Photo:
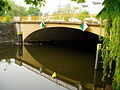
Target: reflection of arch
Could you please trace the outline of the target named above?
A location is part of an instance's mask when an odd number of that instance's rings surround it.
[[[86,40],[93,40],[98,39],[98,36],[92,33],[88,32],[84,32],[80,30],[71,28],[59,27],[55,27],[51,28],[48,28],[37,30],[26,37],[25,41],[27,41],[28,43],[28,41],[32,42],[47,41],[57,41],[72,40],[83,40],[81,41]]]
[[[70,51],[72,52],[67,51],[72,47],[67,47],[63,48],[63,47],[58,48],[54,46],[54,49],[52,46],[48,47],[44,46],[45,45],[41,46],[35,46],[35,48],[33,44],[33,46],[25,46],[24,50],[22,51],[24,52],[23,57],[25,57],[21,60],[25,60],[27,61],[29,55],[29,61],[31,56],[34,60],[35,61],[39,64],[41,63],[43,66],[47,67],[47,71],[49,67],[50,73],[49,71],[45,72],[48,73],[50,76],[53,72],[53,71],[58,73],[61,76],[60,79],[64,80],[66,79],[61,77],[64,76],[68,78],[66,81],[66,82],[73,83],[72,86],[74,83],[74,85],[78,82],[84,84],[84,86],[90,85],[91,86],[93,82],[94,72],[94,65],[96,45],[91,45],[92,43],[87,46],[89,46],[91,47],[86,47],[83,51],[79,53],[79,56],[82,58],[80,58],[76,56],[78,53],[76,53],[73,55],[74,50],[76,50],[78,51],[84,48],[80,46],[82,45],[79,45],[80,49],[74,48]],[[72,68],[69,72],[69,70],[65,70],[64,72],[62,71],[62,72],[60,71],[66,68],[67,68],[66,65],[69,67],[71,66],[69,65],[74,65],[74,62],[77,62],[77,63],[76,67],[74,67],[73,71]],[[67,60],[69,61],[64,61],[64,57],[70,58]],[[74,59],[73,61],[70,56],[73,56],[71,55],[75,56]],[[79,70],[80,72],[81,70],[81,73],[74,70],[75,68]],[[83,64],[86,68],[87,69],[83,69],[82,66]],[[70,53],[67,56],[63,54],[66,53]],[[64,63],[66,63],[66,64],[65,67],[61,64]],[[77,61],[82,59],[83,60],[78,63]],[[55,65],[57,65],[59,70],[57,70]],[[66,73],[70,73],[72,75],[66,75]],[[59,57],[63,57],[63,58],[59,60],[58,56]],[[56,49],[59,49],[59,52],[56,52]],[[79,75],[77,77],[79,78],[76,78],[75,74]],[[54,64],[54,62],[58,63],[59,64]],[[84,56],[84,53],[86,53],[86,56]],[[80,68],[77,68],[77,66],[80,66]],[[63,63],[58,62],[61,60],[62,60],[61,62]],[[64,53],[63,50],[63,49],[65,49]],[[68,79],[71,78],[71,80]],[[83,79],[86,78],[86,80]],[[79,64],[82,63],[81,65]],[[94,47],[94,51],[93,49]],[[26,60],[25,58],[26,56]],[[50,60],[50,64],[49,62]],[[33,66],[32,64],[31,66]],[[34,66],[36,66],[35,64]],[[51,61],[52,60],[54,61]],[[71,61],[73,62],[70,62]],[[52,65],[54,66],[51,66]],[[39,67],[38,68],[39,70]],[[87,70],[89,71],[86,71]]]
[[[95,52],[90,49],[85,49],[81,51],[80,51],[83,47],[79,46],[82,48],[75,48],[71,49],[71,47],[67,47],[65,48],[62,46],[58,47],[60,48],[53,46],[47,46],[49,47],[43,46],[26,46],[27,49],[31,56],[36,60],[46,67],[53,71],[58,72],[60,75],[64,75],[62,76],[68,77],[74,80],[80,81],[84,83],[93,83],[94,65],[95,56]],[[72,53],[74,52],[76,51],[76,53]],[[71,66],[73,65],[74,67]],[[75,71],[78,70],[77,72]],[[91,48],[93,48],[92,46]],[[72,50],[69,50],[70,49]]]
[[[71,79],[58,74],[57,75],[57,79],[59,79],[59,82],[56,82],[56,80],[52,79],[51,76],[53,73],[53,71],[47,68],[41,64],[31,56],[27,49],[23,46],[23,56],[19,56],[21,57],[17,56],[16,59],[16,64],[21,65],[28,68],[29,69],[38,74],[41,75],[46,78],[54,82],[55,82],[64,87],[73,90],[71,88],[77,88],[79,87],[75,85],[78,85],[82,83],[76,80],[73,80]],[[42,72],[38,70],[41,68],[43,69],[43,73],[39,73]],[[74,89],[76,90],[78,89]]]

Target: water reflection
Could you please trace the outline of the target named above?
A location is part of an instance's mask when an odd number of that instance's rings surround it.
[[[0,86],[0,90],[41,90],[39,89],[44,90],[66,90],[65,88],[58,86],[54,83],[53,83],[39,75],[36,74],[24,67],[21,67],[13,63],[12,64],[8,66],[7,70],[5,71],[0,70],[0,81],[1,79]],[[1,67],[1,62],[0,65]]]
[[[94,72],[94,68],[95,52],[96,48],[84,48],[83,50],[83,47],[79,45],[65,46],[67,45],[41,45],[43,46],[37,45],[28,45],[20,47],[12,45],[7,45],[2,48],[6,47],[6,49],[4,49],[0,48],[1,51],[0,58],[1,56],[0,69],[1,67],[0,74],[1,75],[0,80],[2,81],[0,84],[0,90],[48,90],[64,90],[68,89],[73,90],[82,90],[80,89],[86,90],[90,90],[94,89],[98,87],[102,87],[103,86],[101,81],[102,71],[98,71]],[[57,73],[57,77],[54,79],[50,76],[55,72]],[[12,53],[12,55],[10,51],[14,52]],[[10,58],[14,58],[15,59],[10,59]]]

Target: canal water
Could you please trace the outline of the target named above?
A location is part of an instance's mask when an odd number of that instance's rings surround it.
[[[83,43],[79,42],[71,42],[73,41],[65,43],[66,42],[56,43],[54,42],[50,43],[46,43],[32,44],[20,46],[13,44],[4,43],[0,44],[0,90],[92,90],[96,88],[102,88],[103,85],[101,81],[102,75],[102,70],[98,71],[94,69],[95,60],[96,52],[96,42],[92,43],[86,43],[87,41]]]

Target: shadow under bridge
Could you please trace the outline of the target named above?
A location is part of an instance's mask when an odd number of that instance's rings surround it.
[[[45,28],[37,30],[29,35],[25,38],[24,42],[28,43],[29,42],[31,43],[36,42],[51,41],[86,41],[84,42],[89,41],[87,42],[91,41],[89,42],[94,41],[98,41],[98,35],[85,31],[84,32],[80,30],[71,28],[61,27],[53,27],[51,28]]]

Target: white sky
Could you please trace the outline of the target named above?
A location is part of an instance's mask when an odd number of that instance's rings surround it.
[[[59,7],[59,3],[60,1],[60,5],[63,6],[67,5],[68,4],[73,4],[71,5],[81,7],[81,4],[77,4],[76,2],[72,2],[71,0],[46,0],[45,6],[40,8],[40,9],[43,13],[48,12],[52,12],[57,9],[58,5]],[[95,12],[95,14],[99,12],[102,8],[102,5],[94,5],[93,6],[92,1],[97,1],[101,2],[104,0],[86,0],[86,4],[90,5],[89,6],[85,8],[85,9],[91,13],[92,14],[94,14]],[[26,5],[24,1],[25,0],[13,0],[16,4],[27,7],[27,8],[31,5]]]

